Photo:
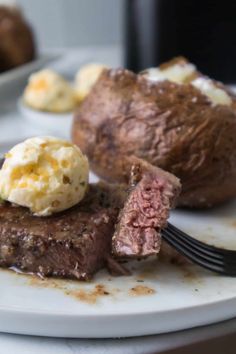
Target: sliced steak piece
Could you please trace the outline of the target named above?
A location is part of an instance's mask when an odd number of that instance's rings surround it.
[[[107,257],[109,257],[109,267],[113,264],[117,271],[115,261],[111,262],[110,259],[112,236],[118,213],[124,198],[121,192],[119,195],[119,189],[101,183],[96,185],[90,185],[88,193],[84,200],[76,206],[64,212],[48,217],[35,217],[25,208],[5,203],[0,206],[0,267],[14,267],[25,272],[35,273],[42,276],[55,276],[69,278],[74,278],[84,280],[91,278],[94,273],[105,265]],[[120,272],[122,267],[119,265]]]
[[[138,257],[147,256],[159,253],[161,242],[161,229],[165,227],[169,214],[170,209],[172,208],[180,192],[181,186],[178,178],[171,174],[149,164],[137,158],[126,158],[125,165],[133,164],[131,179],[131,189],[124,205],[119,215],[118,220],[113,238],[113,252],[116,256],[133,257]]]

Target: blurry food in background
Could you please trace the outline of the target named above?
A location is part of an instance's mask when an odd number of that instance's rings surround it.
[[[81,201],[85,195],[87,189],[89,168],[87,159],[82,153],[78,147],[67,141],[52,137],[47,136],[31,138],[13,147],[5,156],[5,160],[0,173],[0,195],[2,199],[29,208],[34,215],[41,216],[47,216],[60,211],[70,208]]]
[[[25,89],[22,97],[18,101],[18,108],[23,118],[24,118],[31,124],[40,129],[44,130],[46,134],[54,134],[65,138],[69,138],[73,115],[73,111],[78,105],[77,99],[73,84],[72,84],[55,71],[47,68],[34,73],[29,77],[28,84]]]
[[[213,104],[231,105],[232,100],[227,92],[228,90],[227,88],[222,86],[222,84],[218,83],[211,79],[202,75],[201,73],[197,71],[196,67],[186,59],[182,57],[178,57],[173,59],[168,62],[163,64],[158,68],[151,68],[147,69],[140,73],[149,80],[155,82],[168,80],[169,81],[180,84],[185,84],[190,83],[201,91],[205,95],[210,99]]]
[[[5,2],[0,2],[0,73],[19,66],[32,61],[35,57],[35,51],[36,53],[34,37],[32,30],[18,7],[14,6],[5,5]]]
[[[141,72],[140,74],[145,76],[148,79],[152,81],[161,81],[168,80],[177,83],[187,83],[191,81],[195,78],[199,76],[196,68],[193,64],[188,62],[188,60],[183,57],[177,57],[163,64],[158,67],[149,68]]]
[[[179,177],[183,187],[177,205],[191,207],[209,207],[219,204],[236,196],[236,125],[235,96],[222,84],[206,77],[196,71],[193,64],[181,58],[162,65],[160,68],[148,69],[137,75],[130,71],[123,69],[105,69],[91,92],[80,106],[75,116],[72,131],[72,139],[88,157],[93,171],[104,179],[115,182],[124,181],[126,177],[123,162],[125,156],[134,155],[168,171]]]
[[[63,113],[72,111],[75,107],[77,103],[75,93],[73,87],[61,76],[57,73],[49,69],[45,69],[31,75],[27,86],[24,91],[23,100],[25,104],[34,109],[41,111],[56,113]]]
[[[101,74],[104,69],[108,67],[102,64],[91,63],[86,65],[85,65],[77,72],[75,80],[75,88],[78,101],[79,102],[83,101],[85,98],[89,93]]]

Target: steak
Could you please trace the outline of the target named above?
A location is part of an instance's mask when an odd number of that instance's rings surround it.
[[[125,165],[133,165],[131,172],[131,185],[130,190],[123,208],[121,209],[113,238],[113,252],[116,256],[129,257],[141,257],[156,254],[160,251],[161,241],[161,231],[166,225],[167,220],[169,216],[169,210],[173,207],[180,192],[181,186],[179,180],[173,175],[149,164],[137,158],[126,158]]]
[[[42,276],[52,276],[85,280],[90,279],[95,272],[106,266],[115,274],[128,274],[127,270],[112,257],[112,248],[115,256],[130,256],[137,257],[150,255],[159,252],[161,240],[160,231],[165,225],[171,208],[180,190],[180,183],[176,177],[135,157],[124,158],[125,168],[131,168],[130,186],[124,185],[110,185],[104,182],[89,185],[88,191],[85,197],[77,206],[62,212],[46,217],[36,217],[26,208],[5,202],[0,205],[0,266],[20,270],[27,273],[32,273]]]
[[[114,231],[114,227],[121,205],[121,199],[111,186],[99,183],[95,185],[90,185],[87,195],[83,201],[76,206],[63,212],[47,217],[37,217],[32,215],[28,209],[18,206],[14,206],[9,203],[5,203],[0,206],[0,267],[14,267],[24,272],[35,273],[42,276],[53,276],[88,280],[94,273],[105,265],[110,255],[112,235]]]

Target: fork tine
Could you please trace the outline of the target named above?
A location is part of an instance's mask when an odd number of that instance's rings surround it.
[[[225,269],[226,267],[229,268],[236,269],[236,266],[235,259],[233,263],[230,258],[229,260],[227,257],[225,257],[221,259],[212,257],[212,255],[206,254],[200,249],[200,247],[196,249],[197,248],[192,247],[192,245],[188,245],[185,241],[186,240],[182,240],[177,236],[172,233],[168,230],[165,230],[167,236],[171,238],[175,242],[180,244],[180,246],[207,262],[224,267]]]
[[[183,231],[177,228],[177,227],[170,223],[168,223],[167,228],[172,231],[177,235],[179,236],[183,236],[189,240],[192,244],[201,245],[199,246],[206,248],[204,249],[209,249],[211,252],[213,247],[214,249],[215,247],[202,242],[194,238],[187,234]],[[218,251],[217,247],[216,249],[216,253]]]
[[[184,237],[190,242],[195,245],[199,246],[202,250],[203,247],[205,251],[214,252],[215,256],[217,254],[224,257],[226,256],[231,258],[236,261],[236,251],[234,250],[229,250],[216,247],[217,246],[209,245],[192,237],[184,232],[173,225],[169,223],[168,222],[167,229],[168,229],[174,232],[176,235]]]
[[[224,263],[222,259],[216,259],[208,255],[207,255],[200,251],[202,250],[195,249],[192,245],[188,245],[185,241],[180,238],[172,233],[167,229],[165,229],[163,234],[165,239],[165,235],[167,237],[177,244],[181,247],[188,252],[190,252],[197,257],[198,257],[206,262],[208,262],[212,264],[218,265],[222,267],[223,267]]]
[[[202,267],[207,269],[218,273],[225,274],[225,270],[224,270],[223,266],[216,265],[208,262],[195,255],[195,254],[185,248],[177,242],[175,241],[177,240],[173,240],[172,236],[168,235],[165,231],[163,234],[163,236],[165,240],[169,245],[173,247],[180,253],[185,256],[189,259],[194,263],[197,264]],[[236,269],[235,271],[235,276],[236,274]]]
[[[224,257],[212,257],[212,253],[214,256],[214,253],[207,251],[199,246],[199,244],[205,244],[200,242],[196,245],[191,243],[189,239],[193,239],[188,235],[183,233],[175,227],[171,228],[167,227],[167,228],[161,231],[165,240],[178,251],[184,255],[195,263],[199,265],[210,270],[223,274],[232,276],[236,276],[236,266],[235,259],[236,251],[229,251],[230,257],[227,252],[220,256]],[[215,247],[207,247],[214,251]],[[180,231],[177,233],[172,229]],[[232,253],[235,256],[232,259]]]
[[[199,253],[206,255],[204,256],[209,257],[216,260],[221,261],[225,258],[223,256],[219,254],[215,254],[214,251],[209,251],[207,248],[207,250],[202,247],[198,246],[200,245],[195,245],[195,244],[190,241],[192,240],[190,240],[184,236],[180,235],[177,235],[168,229],[166,229],[168,232],[174,236],[176,236],[178,239],[179,240],[183,241],[183,244],[190,247],[192,250],[196,250],[196,252],[201,252]]]
[[[210,256],[216,259],[222,259],[223,262],[225,267],[229,268],[230,267],[234,267],[236,263],[236,251],[234,250],[228,250],[219,248],[214,246],[208,245],[200,241],[199,241],[183,232],[173,225],[172,224],[168,224],[167,228],[179,238],[182,238],[182,240],[192,246],[193,248],[197,248],[199,251],[209,255]]]
[[[196,255],[191,251],[187,249],[180,244],[174,239],[173,235],[168,235],[168,234],[165,229],[163,233],[164,240],[168,243],[178,251],[189,259],[194,263],[197,264],[202,267],[215,272],[226,275],[232,276],[236,276],[236,267],[228,266],[227,264],[223,264],[221,265],[210,262],[207,260]]]
[[[221,264],[228,267],[236,267],[236,252],[234,252],[234,257],[223,254],[222,255],[214,253],[214,248],[213,246],[212,251],[209,251],[209,249],[205,250],[204,247],[200,247],[201,241],[200,243],[196,245],[191,242],[191,236],[187,237],[183,235],[181,235],[181,231],[179,230],[180,231],[178,235],[173,230],[168,227],[165,230],[178,242],[179,240],[184,247],[189,249],[189,251],[191,251],[211,262],[215,262],[217,264]],[[201,244],[204,246],[204,243]]]
[[[201,246],[192,245],[189,241],[187,237],[177,235],[177,234],[168,228],[164,230],[168,233],[177,242],[181,243],[182,246],[186,248],[190,251],[198,255],[208,261],[212,263],[213,263],[229,267],[236,268],[236,252],[234,252],[234,258],[226,256],[226,255],[219,256],[215,256],[214,253],[214,247],[212,252],[207,251],[200,247]]]

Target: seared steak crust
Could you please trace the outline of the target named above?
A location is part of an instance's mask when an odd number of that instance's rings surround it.
[[[45,276],[54,276],[79,279],[83,280],[89,279],[94,273],[105,265],[107,256],[109,256],[111,251],[111,240],[120,206],[119,200],[115,198],[114,194],[110,188],[104,184],[91,185],[88,193],[85,199],[75,207],[61,213],[48,217],[35,217],[25,208],[17,206],[13,206],[9,203],[5,203],[0,206],[0,267],[15,267],[25,272],[30,272]]]

